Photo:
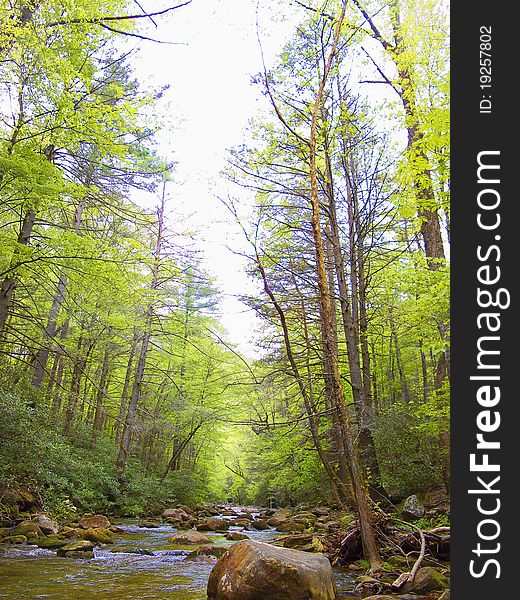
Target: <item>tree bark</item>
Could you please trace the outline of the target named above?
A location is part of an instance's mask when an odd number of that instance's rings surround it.
[[[328,286],[323,242],[321,230],[319,193],[317,171],[317,145],[318,119],[322,106],[325,87],[337,49],[339,37],[347,6],[345,1],[335,28],[334,38],[312,111],[309,145],[309,156],[311,198],[311,222],[316,260],[320,316],[324,332],[324,350],[330,365],[334,399],[340,419],[343,441],[350,468],[353,490],[357,505],[364,555],[370,561],[372,571],[380,570],[382,563],[373,528],[370,502],[363,478],[351,428],[341,378],[333,328],[332,309]]]
[[[149,345],[151,337],[151,328],[154,311],[153,305],[150,303],[147,308],[145,315],[144,331],[142,335],[141,347],[138,359],[132,390],[128,404],[127,412],[121,436],[119,451],[116,463],[117,470],[122,475],[125,468],[130,447],[130,442],[132,433],[135,428],[137,415],[137,408],[142,393],[142,389]],[[165,192],[166,184],[164,182],[161,203],[158,210],[158,229],[155,246],[154,259],[150,289],[153,292],[157,290],[159,285],[159,273],[164,232],[164,220]]]
[[[4,279],[0,287],[0,338],[4,337],[5,329],[14,292],[17,285],[17,280],[14,273],[17,267],[16,262],[19,256],[19,252],[16,247],[11,260],[8,274]],[[36,218],[36,213],[33,209],[26,212],[22,222],[19,234],[17,240],[17,245],[27,246],[29,245]]]
[[[102,429],[103,421],[103,400],[106,395],[107,380],[109,369],[109,363],[110,353],[112,346],[111,342],[107,342],[104,353],[98,385],[98,389],[96,397],[96,404],[93,425],[91,447],[96,448],[98,437]]]

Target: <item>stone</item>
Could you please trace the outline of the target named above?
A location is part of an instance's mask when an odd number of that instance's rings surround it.
[[[196,505],[195,505],[194,509],[196,513],[203,513],[206,515],[214,516],[219,514],[219,511],[210,505],[204,504],[198,504]]]
[[[327,508],[321,507],[315,507],[311,512],[317,517],[326,517],[330,516],[330,512]]]
[[[384,585],[382,581],[373,577],[365,575],[362,575],[356,578],[356,585],[352,591],[358,594],[377,594],[382,591]]]
[[[109,544],[113,543],[112,532],[106,528],[99,527],[97,528],[93,528],[86,530],[83,534],[83,539],[88,540],[97,544]]]
[[[415,494],[406,498],[403,504],[400,512],[403,518],[412,520],[422,518],[425,514],[425,507],[421,505],[416,495]]]
[[[86,540],[80,540],[68,544],[57,550],[57,555],[61,557],[80,558],[91,558],[93,555],[93,550],[95,546],[93,542]]]
[[[315,552],[322,553],[325,549],[323,542],[317,537],[311,534],[301,534],[299,535],[285,536],[278,541],[286,548],[292,548],[307,552]]]
[[[170,520],[175,521],[188,521],[191,517],[183,509],[177,508],[172,508],[164,510],[161,516]]]
[[[251,523],[251,520],[246,519],[242,518],[238,518],[234,520],[233,519],[232,524],[233,526],[244,527],[249,527]]]
[[[253,518],[251,514],[247,512],[241,512],[236,514],[237,519],[249,520],[249,521],[253,519]]]
[[[267,521],[263,519],[256,519],[251,522],[251,525],[254,529],[259,530],[264,530],[269,529],[269,525]]]
[[[100,515],[92,515],[84,515],[79,521],[79,526],[84,529],[103,528],[108,529],[111,525],[109,520],[106,516]]]
[[[78,528],[66,526],[61,529],[60,535],[62,535],[68,538],[74,538],[79,539],[83,538],[83,537],[85,530]]]
[[[304,523],[298,522],[289,521],[284,523],[281,526],[277,527],[277,530],[283,532],[301,532],[305,531],[306,527]]]
[[[238,532],[234,531],[231,531],[226,534],[225,539],[231,541],[238,541],[250,538],[245,534]]]
[[[306,527],[310,527],[316,524],[318,518],[312,513],[298,513],[292,517],[291,521],[296,522],[300,522],[306,525]]]
[[[57,534],[59,530],[59,526],[58,523],[45,514],[34,516],[31,522],[35,522],[40,528],[43,533],[47,535],[52,534]]]
[[[23,521],[13,528],[12,533],[13,536],[22,535],[29,539],[42,538],[44,535],[42,531],[38,524],[32,521],[25,520],[27,521]]]
[[[138,527],[143,528],[158,528],[160,525],[157,523],[153,521],[145,521],[138,524]]]
[[[292,513],[291,509],[278,509],[274,514],[268,521],[269,525],[276,528],[280,526],[287,521]]]
[[[10,535],[12,536],[8,536],[1,539],[1,543],[4,544],[26,544],[28,540],[26,536],[22,535]]]
[[[168,537],[168,541],[175,544],[185,545],[210,544],[214,542],[208,537],[196,531],[189,530],[181,533],[178,533],[172,536]]]
[[[186,556],[185,560],[193,560],[200,556],[208,556],[213,557],[216,559],[220,558],[227,552],[228,548],[220,546],[201,546]]]
[[[212,518],[207,518],[196,526],[197,530],[202,531],[210,531],[227,530],[229,527],[229,521],[224,519],[220,519],[211,517]]]
[[[407,582],[403,587],[403,592],[407,593],[412,592],[418,594],[428,594],[429,592],[447,589],[449,587],[448,578],[432,567],[421,567],[417,572],[413,582]]]
[[[153,556],[153,552],[146,548],[142,548],[130,545],[122,545],[114,547],[109,551],[112,553],[122,553],[135,554],[140,555]]]
[[[65,546],[70,543],[71,540],[59,535],[53,534],[42,538],[39,538],[36,542],[37,546],[41,548],[52,550],[56,550]]]
[[[217,562],[210,574],[207,590],[208,600],[304,600],[336,600],[338,596],[330,563],[325,556],[318,554],[314,555],[294,550],[276,547],[266,543],[244,540],[233,545]]]
[[[94,556],[93,550],[85,551],[70,551],[64,554],[60,554],[61,549],[59,549],[57,553],[58,556],[61,556],[66,558],[81,559],[92,559]]]
[[[107,528],[107,529],[113,533],[123,533],[124,531],[124,529],[115,525],[111,525],[111,526]]]

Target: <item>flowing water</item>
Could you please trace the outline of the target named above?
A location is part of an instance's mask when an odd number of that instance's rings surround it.
[[[187,554],[197,546],[174,546],[167,539],[177,531],[173,526],[163,525],[154,529],[139,527],[136,521],[125,520],[117,523],[123,532],[114,535],[115,544],[96,549],[93,559],[78,559],[58,557],[54,552],[31,546],[11,546],[0,549],[0,597],[12,600],[50,599],[76,600],[107,599],[206,600],[206,588],[209,575],[214,563],[202,563],[184,560]],[[336,578],[339,590],[345,592],[353,587],[353,577],[344,571],[336,570]],[[267,542],[272,541],[278,533],[273,529],[261,531],[246,531],[251,540]],[[110,551],[115,547],[124,545],[142,549],[152,554],[116,553]],[[203,532],[219,546],[231,546],[234,542],[225,540],[222,534]],[[243,529],[231,526],[230,531]]]

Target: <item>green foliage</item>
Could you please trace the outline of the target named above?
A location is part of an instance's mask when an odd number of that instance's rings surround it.
[[[0,395],[0,466],[0,480],[16,484],[31,483],[44,499],[50,510],[64,511],[69,500],[74,506],[83,511],[96,511],[105,509],[111,505],[118,489],[118,485],[113,466],[113,448],[110,454],[105,447],[101,452],[93,454],[87,449],[64,438],[51,421],[48,412],[30,408],[22,399],[2,389]]]
[[[429,489],[442,485],[443,450],[439,443],[439,426],[438,421],[423,409],[420,415],[416,405],[403,405],[395,404],[381,410],[375,427],[374,434],[382,476],[385,487],[391,494],[400,495],[406,495]]]
[[[433,529],[439,527],[450,527],[450,519],[448,515],[444,514],[440,514],[433,516],[426,516],[414,521],[414,525],[418,527],[423,530],[428,530]]]

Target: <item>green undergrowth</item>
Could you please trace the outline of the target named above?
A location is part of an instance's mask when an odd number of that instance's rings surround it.
[[[123,479],[119,477],[115,468],[117,452],[116,444],[107,437],[100,437],[94,450],[91,444],[91,433],[86,426],[76,427],[69,438],[62,433],[62,421],[54,419],[47,409],[39,408],[37,401],[34,408],[15,393],[0,389],[0,486],[5,489],[28,488],[33,491],[44,509],[59,517],[68,518],[86,512],[102,512],[125,516],[137,516],[157,513],[165,506],[178,502],[189,504],[201,501],[206,497],[205,479],[202,473],[173,472],[161,481],[163,473],[147,471],[138,460],[130,459]]]

